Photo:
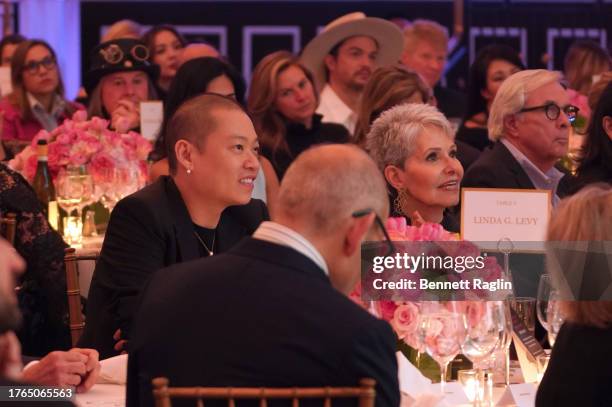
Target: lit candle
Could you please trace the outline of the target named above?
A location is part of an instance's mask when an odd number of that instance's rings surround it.
[[[64,237],[67,243],[71,245],[78,244],[82,243],[82,221],[79,217],[73,216],[69,216],[65,218],[64,233]]]
[[[56,231],[59,230],[59,213],[57,201],[50,201],[48,205],[48,219],[49,223]]]

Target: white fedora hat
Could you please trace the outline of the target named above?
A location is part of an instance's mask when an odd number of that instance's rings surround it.
[[[323,87],[326,81],[324,58],[339,43],[348,38],[355,36],[367,36],[373,38],[378,44],[377,64],[382,65],[394,64],[398,62],[403,50],[404,41],[403,32],[394,24],[381,18],[367,17],[363,12],[354,12],[342,16],[332,21],[314,38],[309,42],[303,50],[300,58],[302,62],[314,75],[319,90]]]

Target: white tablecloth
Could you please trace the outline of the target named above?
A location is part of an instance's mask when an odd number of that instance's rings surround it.
[[[125,399],[125,391],[126,389],[124,385],[100,384],[96,384],[87,393],[77,394],[75,404],[79,407],[124,407],[126,402]]]

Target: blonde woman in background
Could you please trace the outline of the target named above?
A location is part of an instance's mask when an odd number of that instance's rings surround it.
[[[608,51],[593,41],[580,40],[573,43],[566,54],[564,61],[564,75],[569,87],[582,95],[587,96],[593,83],[593,78],[598,76],[607,71],[612,70],[612,59]]]
[[[535,406],[612,406],[612,393],[610,389],[612,374],[612,303],[609,293],[603,300],[562,301],[560,305],[566,321],[557,336],[548,367],[538,389]],[[567,255],[567,259],[556,258],[564,265],[564,269],[549,267],[552,281],[572,281],[582,273],[582,289],[601,287],[601,294],[610,283],[610,250],[609,243],[612,239],[612,186],[605,184],[594,184],[583,189],[575,195],[562,201],[556,210],[548,227],[548,239],[551,243],[560,241],[571,246],[566,250],[549,251],[548,264],[554,264],[554,256]],[[582,265],[579,269],[566,267],[575,261]],[[571,250],[572,242],[580,244],[581,250]],[[589,243],[590,252],[584,252],[584,243]]]

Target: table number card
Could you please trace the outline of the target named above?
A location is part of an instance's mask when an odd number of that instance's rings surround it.
[[[163,120],[163,102],[159,101],[147,101],[145,102],[140,102],[140,125],[141,135],[148,140],[153,141],[155,140],[161,127]]]
[[[544,244],[551,207],[551,192],[546,190],[497,189],[491,188],[462,188],[461,219],[461,235],[463,239],[475,242],[488,242],[495,246],[489,249],[496,249],[497,242],[503,239],[509,239],[513,242],[515,251],[540,251],[544,250]]]
[[[538,370],[537,369],[537,357],[546,354],[543,348],[530,332],[517,313],[513,310],[511,310],[512,325],[513,331],[512,335],[518,357],[525,382],[535,382],[537,379]]]
[[[10,67],[0,67],[0,94],[1,96],[5,96],[11,93],[12,92],[11,71]]]

